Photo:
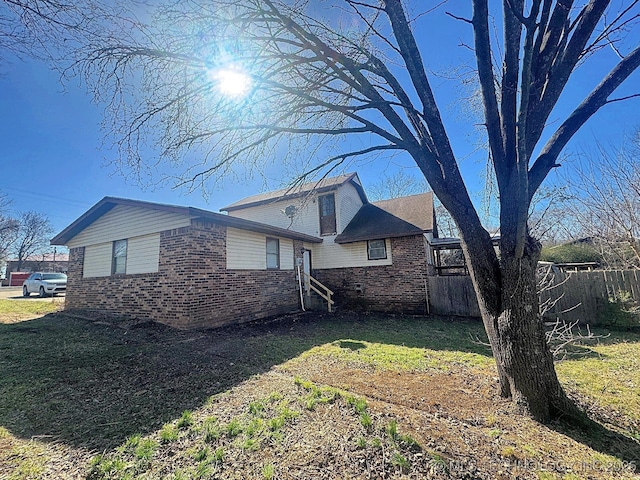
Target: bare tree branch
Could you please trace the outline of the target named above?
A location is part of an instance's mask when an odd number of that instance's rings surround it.
[[[556,131],[544,147],[530,170],[529,175],[531,187],[531,194],[539,187],[550,170],[554,167],[556,159],[568,142],[584,123],[603,106],[607,103],[608,96],[640,66],[640,47],[638,47],[621,61],[578,107],[571,114]]]
[[[501,120],[498,108],[498,101],[495,88],[494,76],[491,53],[491,44],[489,34],[488,13],[488,2],[484,0],[474,0],[473,21],[475,37],[475,49],[478,66],[478,73],[483,100],[484,114],[486,120],[488,137],[491,151],[495,153],[495,161],[499,162],[496,171],[500,172],[504,171],[504,165],[500,165],[505,157],[505,153],[501,131]],[[501,173],[497,181],[503,184],[507,181]]]

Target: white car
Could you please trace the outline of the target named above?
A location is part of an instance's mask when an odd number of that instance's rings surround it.
[[[54,295],[61,292],[65,292],[67,283],[67,275],[62,273],[50,273],[34,272],[23,283],[23,296],[27,297],[32,293],[38,293],[40,297],[44,297],[48,295]]]

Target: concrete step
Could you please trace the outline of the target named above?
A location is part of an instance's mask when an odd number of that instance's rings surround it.
[[[325,300],[318,295],[314,293],[310,296],[304,295],[305,309],[309,310],[322,311],[327,311],[328,309],[326,300]],[[337,310],[337,306],[335,303],[332,308],[334,312]]]

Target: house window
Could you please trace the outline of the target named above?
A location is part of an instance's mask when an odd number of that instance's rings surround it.
[[[112,269],[112,274],[126,274],[127,244],[127,239],[124,240],[118,240],[113,242]]]
[[[386,243],[384,239],[382,240],[370,240],[367,242],[368,250],[368,259],[373,260],[386,259],[387,257],[386,247]]]
[[[279,269],[280,267],[279,242],[279,240],[274,238],[266,238],[266,261],[267,269]]]
[[[336,233],[336,223],[335,200],[334,193],[325,195],[319,197],[320,228],[320,235],[330,235]]]

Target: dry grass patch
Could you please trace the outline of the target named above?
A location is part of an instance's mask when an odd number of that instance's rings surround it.
[[[372,410],[395,419],[426,450],[438,453],[447,469],[447,478],[535,478],[558,479],[585,478],[638,478],[635,474],[640,447],[631,437],[621,437],[604,429],[594,432],[594,436],[601,437],[602,443],[590,441],[588,433],[560,424],[544,426],[515,413],[511,403],[497,396],[497,379],[483,368],[453,365],[445,372],[438,369],[422,372],[346,366],[338,362],[319,362],[308,354],[283,366],[294,375],[305,371],[314,382],[341,386],[366,397]],[[618,455],[602,453],[602,449]]]
[[[15,300],[7,299],[0,299],[0,324],[10,324],[40,317],[47,314],[61,310],[62,304],[59,299],[52,299],[49,301],[44,301],[24,299]]]

